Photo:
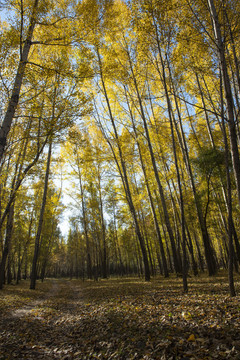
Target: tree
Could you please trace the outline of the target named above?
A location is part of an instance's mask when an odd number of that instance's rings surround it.
[[[23,18],[21,18],[21,23],[20,46],[20,58],[16,76],[15,75],[15,79],[11,96],[8,105],[6,113],[1,126],[0,133],[0,163],[2,159],[6,145],[7,139],[8,134],[11,128],[12,123],[19,100],[20,93],[25,72],[29,54],[32,43],[33,34],[37,21],[38,8],[39,4],[39,0],[35,0],[32,5],[32,9],[29,21],[29,24],[25,39],[23,41],[22,36]],[[23,8],[21,6],[21,13],[23,12]]]
[[[36,285],[37,275],[37,262],[39,254],[40,242],[40,238],[42,230],[43,222],[44,215],[47,197],[48,185],[50,171],[50,167],[52,151],[52,139],[50,139],[48,150],[47,161],[45,173],[44,187],[43,192],[42,202],[40,212],[38,224],[37,231],[35,239],[35,243],[33,260],[32,264],[31,277],[30,289],[35,289]]]

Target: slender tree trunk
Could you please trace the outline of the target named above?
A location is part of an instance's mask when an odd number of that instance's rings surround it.
[[[6,230],[6,235],[4,245],[1,262],[0,265],[0,289],[2,289],[4,283],[6,266],[7,258],[9,255],[10,248],[11,244],[12,233],[13,229],[14,209],[14,203],[13,203],[10,208],[9,214],[8,214]]]
[[[197,264],[195,260],[193,245],[191,235],[187,225],[186,223],[185,227],[186,225],[186,230],[188,238],[188,242],[187,242],[189,250],[192,260],[192,265],[193,273],[196,277],[198,274],[198,269]]]
[[[99,190],[98,188],[99,194],[100,208],[101,224],[102,232],[103,248],[102,267],[102,274],[104,279],[108,278],[107,277],[107,258],[106,239],[106,233],[104,217],[103,206],[102,195],[101,186],[101,182],[99,168],[98,171],[98,184]]]
[[[237,259],[240,265],[240,246],[239,241],[236,230],[234,223],[235,222],[232,222],[233,230],[233,235],[235,244],[236,252]]]
[[[174,272],[174,265],[172,260],[173,256],[172,258],[170,251],[168,244],[167,232],[165,228],[163,217],[163,216],[160,210],[160,201],[157,195],[157,193],[155,189],[154,192],[158,205],[160,221],[161,224],[166,246],[166,251],[168,256],[169,262],[169,268],[172,273]]]
[[[14,262],[14,257],[11,258],[11,250],[10,250],[8,255],[7,268],[7,283],[8,285],[11,284],[11,283],[14,278],[15,281],[16,277],[15,269],[14,265],[13,260]],[[13,269],[13,273],[12,275],[12,271],[11,266]]]
[[[115,205],[114,208],[114,234],[116,246],[117,253],[117,257],[119,257],[120,269],[120,273],[122,277],[125,272],[124,263],[123,265],[121,249],[120,248],[118,238],[118,232],[116,220]]]
[[[48,185],[50,172],[50,167],[52,151],[52,140],[50,140],[48,152],[47,162],[45,174],[44,188],[42,202],[39,219],[37,231],[35,239],[34,255],[33,258],[31,276],[30,289],[35,289],[36,285],[37,275],[37,264],[39,253],[40,244],[40,240],[42,229],[44,215],[46,202],[47,198]]]
[[[198,237],[195,230],[193,229],[192,231],[194,239],[196,246],[199,262],[200,268],[200,269],[203,273],[204,271],[204,262],[203,257],[201,251],[199,242]]]
[[[21,279],[21,243],[18,247],[18,252],[17,267],[17,273],[16,284],[18,284]]]
[[[46,271],[49,259],[49,257],[51,253],[51,249],[53,241],[52,241],[54,236],[54,232],[57,226],[56,221],[52,220],[52,224],[51,233],[49,237],[48,244],[43,261],[41,268],[41,273],[40,277],[42,282],[43,282],[46,275]]]
[[[80,189],[81,198],[82,212],[83,219],[84,233],[86,243],[87,255],[87,275],[89,279],[92,279],[93,274],[92,273],[92,261],[90,251],[90,247],[88,231],[88,227],[86,211],[85,204],[85,197],[84,190],[82,182],[82,175],[81,171],[79,158],[77,156],[77,161],[78,173]]]
[[[145,240],[149,260],[151,269],[151,275],[154,275],[155,273],[153,263],[151,250],[150,250],[148,234],[146,228],[144,218],[142,211],[141,212],[142,223],[143,228],[143,232]]]
[[[183,278],[183,287],[184,293],[188,293],[187,272],[187,261],[186,244],[187,240],[186,240],[185,219],[184,208],[183,197],[181,181],[176,150],[176,146],[175,139],[172,117],[170,115],[170,123],[172,138],[173,150],[174,154],[174,158],[177,175],[178,186],[179,190],[180,203],[181,223],[182,235],[182,239],[183,259],[183,272],[182,270]],[[170,103],[170,98],[169,100],[169,105]],[[170,114],[170,110],[169,108],[169,112]]]
[[[28,246],[30,242],[31,238],[31,234],[33,221],[33,210],[31,214],[30,222],[29,226],[27,239],[24,245],[23,254],[21,260],[20,258],[19,267],[19,271],[21,274],[22,268],[22,266],[25,259],[25,272],[24,277],[26,280],[27,274],[27,254]]]
[[[221,89],[220,87],[221,97],[222,119],[222,125],[224,137],[225,153],[225,164],[226,172],[227,188],[227,192],[228,200],[227,198],[228,210],[228,235],[229,253],[228,270],[229,286],[230,296],[236,296],[233,273],[234,252],[233,243],[233,233],[232,210],[232,198],[231,181],[229,167],[229,160],[228,155],[229,151],[228,146],[228,142],[225,124],[224,115],[223,95],[222,94],[222,82],[221,85]]]

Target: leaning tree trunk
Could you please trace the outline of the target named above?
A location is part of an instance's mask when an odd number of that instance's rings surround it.
[[[30,20],[29,26],[23,48],[20,55],[20,59],[18,68],[14,83],[12,92],[7,109],[0,131],[0,163],[1,163],[4,153],[8,134],[10,130],[17,106],[18,106],[20,93],[24,75],[25,75],[25,71],[30,50],[32,42],[33,33],[36,23],[36,18],[39,0],[35,0],[33,6],[32,14]]]

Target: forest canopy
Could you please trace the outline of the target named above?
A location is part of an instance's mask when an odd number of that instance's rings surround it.
[[[147,280],[159,273],[168,278],[170,272],[182,276],[184,293],[188,291],[188,275],[207,271],[210,276],[215,275],[220,268],[228,269],[230,295],[235,296],[233,272],[238,272],[240,261],[240,207],[240,161],[239,152],[240,74],[239,70],[240,46],[240,2],[235,0],[197,0],[193,2],[186,0],[81,0],[2,0],[0,6],[3,16],[0,25],[0,91],[1,95],[0,166],[0,289],[6,282],[31,277],[30,289],[35,289],[37,279],[48,276],[93,278],[137,274]],[[66,181],[71,199],[68,236],[64,238],[59,229],[66,206],[63,201],[63,185]]]

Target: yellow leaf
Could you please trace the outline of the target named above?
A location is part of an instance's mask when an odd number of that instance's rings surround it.
[[[187,341],[192,342],[196,341],[195,336],[194,334],[191,334],[187,340]]]

